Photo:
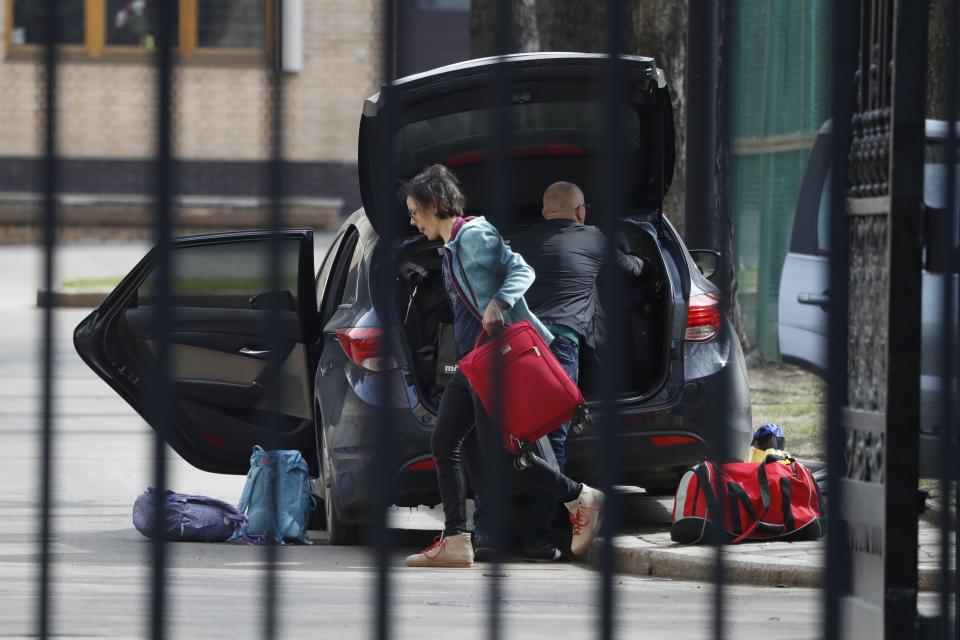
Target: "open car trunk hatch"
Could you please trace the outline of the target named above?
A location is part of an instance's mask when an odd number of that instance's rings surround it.
[[[598,170],[603,155],[614,152],[624,168],[620,201],[631,211],[658,211],[673,176],[675,142],[672,107],[664,79],[652,58],[625,55],[617,59],[620,103],[612,106],[606,102],[611,59],[604,54],[538,53],[472,60],[397,80],[388,91],[379,93],[366,100],[360,125],[358,159],[361,195],[365,213],[378,233],[384,234],[384,216],[403,215],[402,205],[394,196],[401,184],[430,164],[443,163],[459,177],[471,213],[490,212],[495,195],[489,187],[498,136],[504,136],[500,118],[505,117],[507,146],[513,174],[523,178],[514,180],[508,197],[520,225],[534,221],[544,188],[560,179],[578,183],[586,193],[596,193],[604,179]],[[395,173],[382,181],[375,176],[385,142],[392,144]],[[612,116],[618,124],[615,148],[608,148],[608,126]],[[505,77],[506,91],[495,91],[495,83]]]

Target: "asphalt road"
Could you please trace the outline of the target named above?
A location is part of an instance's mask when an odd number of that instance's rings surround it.
[[[132,528],[131,511],[135,497],[152,482],[153,431],[79,360],[71,344],[71,331],[87,311],[56,311],[53,586],[53,630],[63,637],[142,637],[147,635],[150,607],[150,543]],[[0,467],[0,637],[22,637],[34,633],[38,523],[40,354],[41,313],[12,300],[14,291],[28,290],[26,266],[17,271],[8,247],[0,247],[2,290],[11,294],[0,314],[3,355],[0,359],[0,438],[4,461]],[[180,544],[169,547],[170,638],[260,637],[263,614],[264,549],[235,544]],[[372,554],[364,548],[327,547],[318,531],[316,545],[279,548],[279,638],[370,637],[375,612],[371,604],[376,575]],[[402,558],[432,538],[435,520],[429,513],[402,511],[396,518],[403,521],[402,546],[391,554],[392,624],[395,638],[485,638],[488,613],[489,566],[479,565],[470,570],[407,569]],[[536,565],[513,560],[504,566],[500,580],[504,638],[594,638],[598,630],[598,574],[580,564]],[[713,589],[705,584],[623,576],[616,578],[615,605],[618,637],[710,638]],[[728,637],[809,638],[819,636],[820,593],[812,590],[729,587],[727,593]],[[208,495],[235,502],[239,497],[244,478],[208,474],[191,468],[168,449],[172,489]],[[135,262],[139,250],[116,251],[115,259]]]

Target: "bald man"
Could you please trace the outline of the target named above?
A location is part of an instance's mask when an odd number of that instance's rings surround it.
[[[512,241],[511,248],[520,254],[536,272],[535,281],[525,294],[529,308],[556,336],[550,347],[573,380],[577,382],[579,375],[579,354],[581,343],[597,350],[603,326],[598,296],[597,280],[607,249],[607,240],[597,227],[585,224],[588,205],[580,188],[571,182],[556,182],[547,188],[543,196],[542,215],[545,222],[532,226]],[[553,521],[558,505],[550,495],[531,492],[524,538],[524,554],[528,559],[546,561],[559,559],[560,555],[553,542]],[[565,445],[570,424],[566,423],[550,434],[549,438],[561,472],[565,464]],[[641,258],[617,251],[617,266],[629,275],[639,278],[645,266]]]
[[[557,335],[567,338],[573,345],[584,343],[595,349],[600,341],[599,330],[597,278],[607,250],[607,240],[598,228],[585,224],[588,206],[581,189],[571,182],[555,182],[544,191],[542,213],[544,223],[531,226],[511,243],[511,248],[520,253],[536,273],[536,279],[526,295],[530,310]],[[642,274],[644,264],[641,258],[616,251],[617,266],[628,275],[638,277]]]

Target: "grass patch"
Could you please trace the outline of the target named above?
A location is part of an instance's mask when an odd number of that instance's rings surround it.
[[[763,363],[748,369],[748,377],[751,393],[753,423],[755,427],[767,423],[777,423],[782,427],[786,440],[786,447],[791,454],[803,458],[825,459],[825,429],[826,387],[822,379],[795,366],[775,363]]]
[[[93,288],[113,288],[117,286],[122,279],[119,277],[107,277],[103,278],[84,278],[65,280],[62,285],[65,288],[76,288],[80,289]]]

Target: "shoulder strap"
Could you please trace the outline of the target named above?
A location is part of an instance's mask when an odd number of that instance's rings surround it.
[[[260,473],[261,469],[259,466],[253,466],[250,470],[247,477],[237,509],[240,513],[245,513],[249,506],[250,500],[254,485]]]
[[[468,289],[473,302],[473,306],[476,311],[478,316],[481,316],[479,309],[479,305],[478,300],[473,290],[459,256],[456,256],[457,264],[462,278]]]
[[[450,271],[449,275],[452,284],[457,295],[471,313],[478,320],[482,322],[482,315],[479,311],[476,304],[469,299],[467,297],[459,285],[456,276],[453,272],[452,261],[451,257],[452,252],[447,248],[445,259]],[[458,265],[462,276],[470,291],[471,294],[474,298],[472,289],[458,258],[457,259]]]

